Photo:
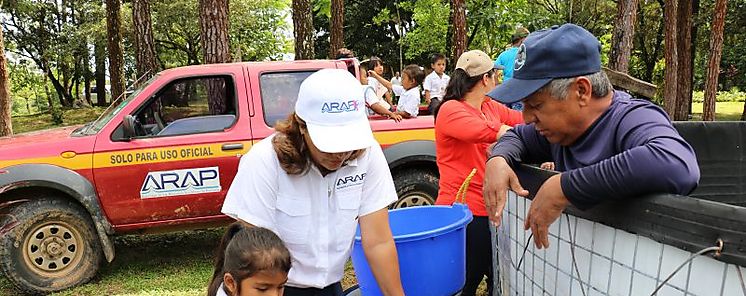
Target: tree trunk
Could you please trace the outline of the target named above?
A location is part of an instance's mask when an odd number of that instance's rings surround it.
[[[721,56],[722,55],[723,37],[724,25],[726,12],[727,0],[716,0],[712,25],[710,51],[710,55],[708,63],[706,81],[704,94],[703,121],[713,121],[715,118],[715,107]]]
[[[94,46],[95,64],[95,74],[96,92],[97,96],[96,101],[96,105],[101,106],[106,106],[106,62],[106,48],[105,41],[101,38],[96,38]]]
[[[204,64],[227,63],[231,62],[229,38],[228,0],[199,0],[201,35]],[[209,109],[211,114],[222,114],[226,108],[225,85],[224,80],[220,78],[214,79],[207,79],[206,84],[209,101]]]
[[[664,7],[665,37],[665,48],[664,55],[665,59],[664,88],[664,109],[672,119],[675,113],[677,96],[677,81],[678,59],[677,44],[676,40],[677,36],[677,0],[667,0]]]
[[[612,43],[612,47],[610,52],[609,67],[613,70],[624,73],[628,73],[629,61],[632,48],[637,14],[638,0],[619,0],[617,4],[617,16],[613,30]]]
[[[132,7],[134,34],[134,48],[135,48],[137,76],[139,78],[147,74],[148,77],[154,75],[158,70],[159,66],[155,58],[156,54],[151,21],[151,17],[149,4],[149,0],[132,0]]]
[[[344,47],[344,35],[343,31],[344,19],[344,0],[331,0],[331,4],[330,41],[330,51],[329,55],[330,59],[335,58],[336,52],[340,48]]]
[[[693,70],[692,58],[693,54],[692,40],[692,28],[693,24],[692,11],[692,1],[679,1],[677,24],[678,34],[677,43],[678,59],[678,79],[676,80],[678,87],[677,92],[678,96],[673,120],[680,121],[684,121],[688,120],[689,112],[691,108],[692,98]]]
[[[123,55],[121,25],[122,20],[120,8],[121,4],[120,0],[106,0],[107,24],[107,37],[109,64],[109,70],[112,101],[114,100],[124,93],[125,89],[125,85],[123,67]]]
[[[83,70],[84,92],[84,98],[89,106],[93,106],[93,103],[91,99],[90,82],[91,82],[92,74],[90,67],[90,54],[87,41],[86,44],[82,49],[83,52],[81,62]]]
[[[695,61],[697,44],[698,34],[699,22],[693,22],[692,30],[691,35],[692,36],[691,41],[691,45],[693,54],[690,55],[690,63],[692,70],[696,62]],[[692,0],[692,18],[695,19],[699,16],[700,1],[699,0]],[[693,114],[693,104],[689,103],[689,114]],[[692,85],[692,90],[694,87]]]
[[[314,58],[314,32],[313,23],[312,4],[311,0],[292,0],[292,16],[294,29],[295,45],[295,60],[306,60]]]
[[[452,44],[453,48],[452,55],[453,61],[457,61],[461,54],[465,51],[466,47],[466,18],[465,14],[466,8],[465,0],[451,0],[451,8],[453,16],[452,20],[454,31],[453,36],[453,40]]]
[[[454,26],[452,21],[454,17],[454,10],[449,8],[449,12],[448,21],[449,19],[448,25],[445,42],[446,42],[446,52],[444,53],[446,56],[451,55],[453,51],[449,50],[453,47],[454,35]],[[449,56],[450,62],[446,63],[447,69],[451,70],[455,69],[455,65],[457,60],[453,59],[453,56]],[[448,4],[452,6],[451,0],[445,0]]]
[[[229,63],[231,60],[230,54],[229,37],[228,0],[199,0],[200,35],[202,43],[202,51],[205,64],[222,63]]]
[[[0,27],[0,137],[9,136],[13,134],[11,113],[12,99],[10,96],[10,85],[7,66],[7,61],[5,55],[4,41],[2,29]],[[0,4],[3,2],[0,0]]]
[[[66,107],[71,107],[70,102],[73,100],[69,96],[64,87],[60,82],[54,75],[50,69],[45,70],[46,75],[50,80],[58,96],[59,101],[61,106]]]

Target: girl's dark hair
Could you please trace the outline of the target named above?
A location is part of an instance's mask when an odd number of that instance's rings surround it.
[[[405,66],[401,73],[406,73],[409,78],[414,80],[417,86],[421,85],[425,77],[424,72],[420,66],[414,64],[410,64],[410,65]]]
[[[374,70],[376,66],[381,65],[383,65],[383,61],[379,58],[377,56],[373,56],[369,59],[368,66],[368,70]]]
[[[306,144],[303,133],[307,133],[306,125],[304,121],[293,112],[288,117],[286,120],[278,121],[275,127],[277,133],[272,140],[272,144],[278,158],[281,167],[287,174],[294,175],[304,174],[309,170],[312,163],[308,146]],[[350,157],[345,162],[358,158],[366,151],[364,149],[354,151]]]
[[[271,271],[288,273],[291,267],[291,259],[290,254],[280,238],[273,232],[265,228],[244,226],[241,222],[235,222],[228,227],[216,251],[213,276],[208,287],[208,296],[215,296],[223,280],[225,273],[230,273],[237,283],[262,271]]]
[[[436,63],[437,61],[442,60],[446,60],[446,58],[443,54],[439,53],[436,53],[432,55],[430,61],[431,61],[431,65]]]
[[[436,118],[440,108],[445,102],[452,100],[462,100],[469,91],[486,75],[491,78],[494,74],[494,70],[491,70],[483,74],[471,77],[462,69],[455,69],[452,74],[449,82],[446,88],[446,91],[442,101],[435,109],[433,113],[434,119]]]

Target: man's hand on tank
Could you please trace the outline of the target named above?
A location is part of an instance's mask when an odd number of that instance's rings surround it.
[[[503,211],[506,203],[508,190],[513,190],[517,195],[525,197],[530,193],[522,187],[515,173],[504,158],[500,157],[495,157],[487,161],[483,187],[483,195],[484,197],[489,219],[499,227]]]
[[[546,180],[537,193],[533,200],[525,220],[524,229],[527,230],[530,228],[533,234],[535,246],[540,249],[549,247],[548,230],[549,226],[560,216],[562,212],[569,203],[562,190],[560,180],[561,174],[557,174]]]

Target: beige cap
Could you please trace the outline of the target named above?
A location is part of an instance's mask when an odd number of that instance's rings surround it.
[[[487,73],[489,71],[494,68],[494,64],[491,58],[487,54],[480,50],[470,50],[472,51],[465,52],[460,56],[456,64],[456,69],[462,69],[471,77]]]

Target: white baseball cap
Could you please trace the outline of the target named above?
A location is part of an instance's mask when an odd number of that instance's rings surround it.
[[[296,115],[306,122],[307,129],[314,145],[323,152],[332,153],[347,152],[367,148],[377,143],[373,136],[365,109],[365,95],[372,90],[370,87],[361,85],[358,79],[345,70],[339,69],[322,69],[306,78],[300,86],[295,108]]]

